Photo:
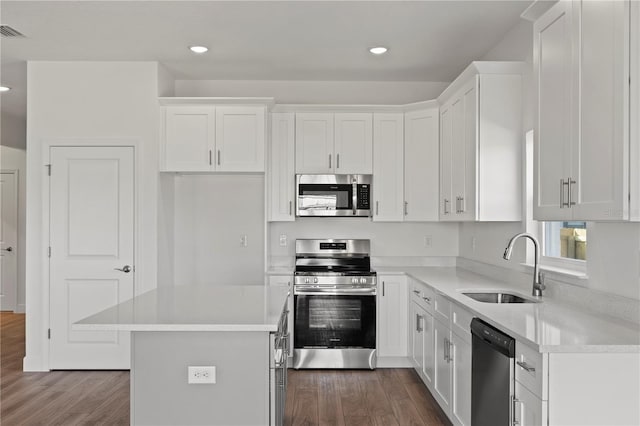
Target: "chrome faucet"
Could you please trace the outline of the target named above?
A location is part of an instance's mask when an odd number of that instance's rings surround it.
[[[528,233],[519,233],[511,238],[504,252],[503,258],[506,260],[510,259],[515,241],[521,237],[527,237],[533,242],[535,250],[534,265],[534,271],[532,295],[535,297],[542,297],[542,292],[546,287],[544,283],[544,276],[539,269],[539,244],[536,238],[532,235]]]

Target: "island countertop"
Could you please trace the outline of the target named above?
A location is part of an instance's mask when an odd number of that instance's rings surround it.
[[[271,332],[277,330],[278,321],[287,301],[288,288],[259,285],[200,286],[177,285],[172,287],[164,287],[149,291],[77,322],[72,327],[77,330],[161,331],[260,331]]]

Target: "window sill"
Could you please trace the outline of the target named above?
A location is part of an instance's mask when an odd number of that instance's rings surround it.
[[[562,268],[555,266],[543,265],[539,265],[540,271],[544,273],[547,279],[563,282],[576,285],[583,287],[587,287],[589,275],[585,272]],[[533,273],[534,265],[525,263],[521,263],[522,266],[532,273]]]

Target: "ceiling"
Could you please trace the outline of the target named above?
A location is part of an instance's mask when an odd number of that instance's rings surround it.
[[[392,81],[451,81],[471,61],[480,58],[514,26],[531,1],[523,0],[481,1],[303,1],[73,1],[5,1],[0,3],[1,23],[12,27],[24,34],[25,38],[1,38],[1,83],[15,89],[2,95],[2,107],[5,112],[19,114],[25,111],[26,60],[145,60],[162,62],[179,79],[289,80]],[[211,48],[207,54],[195,55],[186,48],[192,44],[205,45]],[[367,48],[383,44],[390,52],[381,56],[372,56]]]

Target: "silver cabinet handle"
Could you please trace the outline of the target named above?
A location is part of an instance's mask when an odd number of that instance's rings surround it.
[[[212,150],[209,150],[209,165],[212,165]]]
[[[14,249],[10,246],[11,247],[8,247],[4,249],[1,250],[3,251],[12,252],[13,250]]]
[[[385,294],[385,281],[382,281],[382,295],[384,298]]]
[[[132,270],[131,266],[127,265],[125,265],[121,268],[114,268],[114,270],[120,271],[126,273],[132,272],[130,271]]]
[[[453,346],[453,344],[451,340],[448,341],[449,346],[448,357],[448,362],[452,362],[453,360],[452,352]]]
[[[459,213],[459,196],[456,196],[456,200],[455,204],[456,214]]]
[[[512,398],[512,411],[513,409],[512,416],[512,424],[513,426],[517,426],[521,423],[517,420],[516,409],[517,404],[520,403],[520,400],[516,398],[515,394]]]
[[[564,203],[564,179],[562,178],[560,178],[560,207],[561,209],[564,208],[565,204]]]
[[[416,331],[418,332],[422,332],[423,330],[423,328],[421,328],[421,321],[423,317],[421,315],[417,314],[416,315]]]
[[[413,290],[413,294],[414,292],[417,296],[418,294],[419,296],[420,292],[419,290]]]
[[[448,352],[449,348],[448,343],[448,339],[446,338],[445,337],[443,342],[444,356],[444,360],[448,362]]]
[[[340,160],[339,162],[340,158],[339,154],[340,153],[336,154],[336,168],[339,168],[340,166]]]
[[[408,203],[406,200],[404,203],[404,215],[408,215]]]
[[[517,361],[516,364],[528,372],[535,372],[535,367],[528,365],[526,362],[522,361]]]
[[[464,198],[463,196],[460,196],[460,209],[459,213],[464,213],[466,209],[465,205]]]
[[[444,200],[444,213],[445,215],[450,213],[450,212],[447,207],[450,202],[450,200],[446,198]]]
[[[576,185],[576,181],[569,177],[568,179],[567,177],[568,193],[568,206],[570,207],[577,204],[573,201],[572,200],[572,185]]]
[[[422,296],[422,299],[428,302],[429,302],[432,300],[428,297],[424,296]]]
[[[332,155],[330,153],[329,155],[329,169],[333,168],[332,167],[332,157],[331,159]]]
[[[219,150],[217,150],[217,164],[220,165],[221,165],[221,151]]]
[[[291,217],[292,213],[292,201],[289,201],[289,214]]]
[[[379,215],[379,203],[380,202],[376,201],[376,213],[374,214]]]

